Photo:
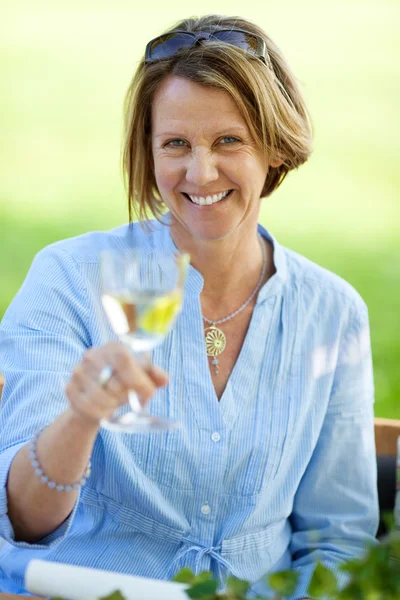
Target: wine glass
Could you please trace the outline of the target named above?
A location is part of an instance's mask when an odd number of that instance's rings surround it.
[[[145,366],[150,360],[150,351],[160,344],[172,328],[181,310],[185,280],[190,257],[184,253],[166,253],[159,250],[146,251],[132,248],[128,250],[117,250],[103,251],[100,256],[102,291],[102,304],[114,331],[139,362]],[[156,417],[149,414],[146,407],[142,406],[136,393],[132,390],[127,393],[131,410],[123,415],[115,415],[109,420],[103,419],[101,425],[106,429],[131,433],[168,430],[179,427],[179,423],[175,420]]]

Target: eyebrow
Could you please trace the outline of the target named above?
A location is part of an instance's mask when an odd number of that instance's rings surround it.
[[[222,130],[218,131],[213,135],[218,136],[230,134],[239,133],[242,135],[248,134],[247,130],[242,126],[233,126],[229,128],[225,128]],[[186,137],[185,135],[180,133],[179,134],[177,130],[173,132],[171,131],[162,132],[154,137],[157,138],[168,136],[181,137]]]

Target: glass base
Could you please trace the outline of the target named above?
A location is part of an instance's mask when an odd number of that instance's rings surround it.
[[[103,419],[101,421],[101,426],[106,429],[112,431],[130,433],[138,433],[145,432],[162,431],[180,428],[179,421],[152,416],[148,414],[137,414],[133,412],[129,412],[121,416],[114,417],[109,420]]]

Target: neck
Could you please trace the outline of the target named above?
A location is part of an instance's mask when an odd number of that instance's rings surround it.
[[[233,240],[231,236],[221,240],[199,240],[191,238],[183,239],[175,239],[173,230],[172,236],[176,244],[181,251],[186,251],[191,255],[191,265],[202,274],[204,282],[201,298],[204,316],[217,320],[226,316],[226,314],[236,309],[247,300],[256,287],[263,269],[264,261],[261,243],[265,245],[266,265],[266,272],[262,284],[274,273],[272,247],[262,239],[255,229],[252,235],[237,237]]]

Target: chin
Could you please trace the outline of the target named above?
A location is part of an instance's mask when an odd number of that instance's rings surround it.
[[[228,229],[221,230],[221,228],[217,229],[211,229],[211,228],[206,231],[191,230],[190,233],[193,238],[194,239],[208,241],[216,241],[224,239],[232,233],[233,229],[226,230]]]
[[[241,223],[239,219],[232,223],[232,220],[228,223],[226,218],[212,219],[201,222],[200,218],[196,221],[192,219],[194,218],[188,219],[183,215],[174,215],[171,224],[176,233],[181,235],[188,236],[193,240],[202,241],[216,241],[224,239],[227,237],[240,227]]]

